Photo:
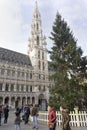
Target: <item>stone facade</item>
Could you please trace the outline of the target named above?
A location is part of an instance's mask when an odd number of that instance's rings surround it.
[[[42,30],[41,23],[42,25],[41,18],[38,8],[37,3],[36,1],[32,22],[31,29],[31,35],[29,39],[28,54],[29,55],[26,55],[16,52],[6,49],[2,48],[0,48],[0,104],[10,104],[8,105],[14,108],[19,105],[21,106],[26,104],[25,103],[33,104],[33,103],[37,104],[44,109],[45,105],[48,101],[49,97],[49,84],[51,87],[51,84],[49,80],[48,61],[47,60],[47,50],[46,45],[47,45],[46,41],[46,37],[42,34]]]

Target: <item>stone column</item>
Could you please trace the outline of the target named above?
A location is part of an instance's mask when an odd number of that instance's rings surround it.
[[[5,83],[3,83],[2,91],[5,91]]]
[[[11,96],[9,96],[9,106],[11,106]]]

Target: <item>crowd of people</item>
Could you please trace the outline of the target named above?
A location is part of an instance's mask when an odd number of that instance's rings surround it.
[[[16,108],[15,117],[14,124],[15,130],[21,130],[21,125],[20,125],[23,120],[25,125],[28,124],[29,119],[30,115],[32,116],[33,120],[33,124],[32,128],[34,129],[34,128],[38,129],[38,121],[37,123],[38,110],[35,104],[32,104],[34,105],[30,108],[29,104],[26,104],[23,109],[21,109],[18,107]],[[20,113],[21,115],[21,110],[23,115],[22,114],[22,119],[20,115]]]
[[[14,130],[21,130],[21,122],[24,122],[25,125],[28,124],[30,116],[30,115],[32,116],[33,124],[32,128],[34,129],[38,129],[38,123],[37,119],[38,115],[38,109],[34,103],[32,107],[29,106],[29,104],[25,104],[25,106],[23,108],[17,107],[15,111],[14,127]],[[49,104],[48,107],[48,126],[49,130],[56,130],[56,123],[57,117],[55,108],[51,105],[53,104]],[[69,123],[70,121],[69,110],[61,106],[60,109],[60,111],[62,115],[62,119],[61,130],[71,130]],[[0,126],[1,124],[2,116],[4,119],[4,123],[7,123],[8,122],[9,112],[9,106],[7,105],[4,106],[0,105]],[[21,115],[22,113],[22,117]]]

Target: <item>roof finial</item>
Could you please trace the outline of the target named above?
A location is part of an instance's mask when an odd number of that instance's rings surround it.
[[[38,9],[37,0],[35,2],[35,9]]]

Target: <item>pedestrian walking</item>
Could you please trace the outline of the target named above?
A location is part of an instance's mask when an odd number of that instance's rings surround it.
[[[60,109],[62,116],[62,125],[61,129],[64,130],[71,130],[70,126],[69,122],[70,124],[70,121],[69,110],[62,107],[60,107]]]
[[[21,108],[17,107],[16,109],[16,113],[20,115],[21,113]]]
[[[2,114],[3,110],[2,109],[2,105],[0,105],[0,127],[1,125]]]
[[[16,115],[14,122],[14,130],[21,130],[21,124],[20,126],[21,121],[20,114],[16,112],[15,113],[15,117]]]
[[[56,111],[54,107],[50,104],[48,106],[48,124],[49,130],[55,130],[56,128]]]
[[[38,110],[35,104],[33,104],[33,107],[31,109],[31,115],[33,118],[33,130],[34,128],[38,129],[38,121],[37,123]]]
[[[10,106],[6,105],[3,111],[4,113],[4,123],[7,123],[9,114],[9,107]]]
[[[25,124],[28,124],[28,122],[30,114],[30,109],[29,104],[26,104],[24,108],[24,120]]]

